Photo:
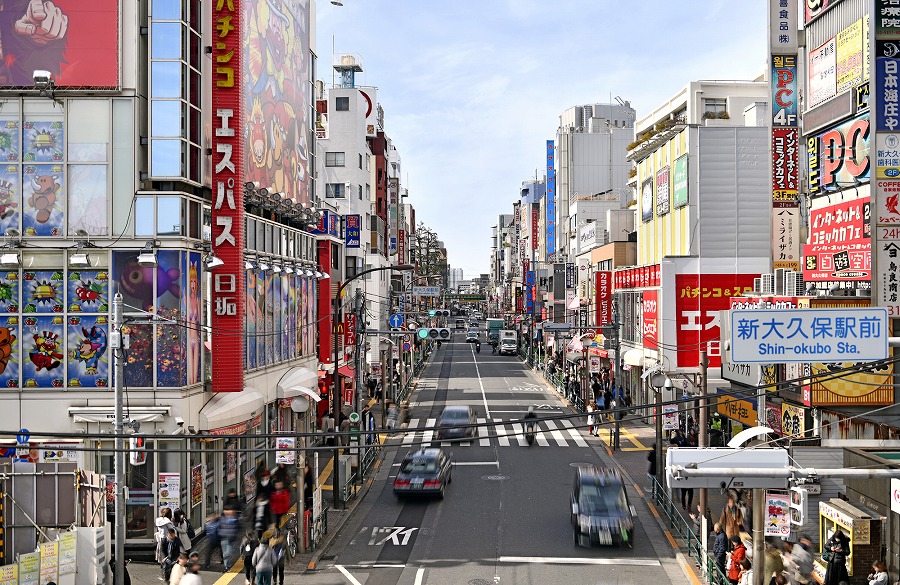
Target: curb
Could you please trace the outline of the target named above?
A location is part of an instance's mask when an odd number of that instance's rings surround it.
[[[675,559],[681,568],[687,579],[694,585],[701,585],[706,582],[698,576],[693,567],[693,561],[690,557],[685,555],[677,544],[668,528],[657,511],[655,505],[646,495],[643,490],[633,479],[627,471],[615,458],[612,449],[603,441],[602,444],[608,456],[619,471],[632,485],[641,498],[645,501],[654,519],[665,536],[673,550]],[[544,376],[528,368],[531,373],[563,402],[564,406],[570,409],[574,413],[578,414],[571,402],[563,396],[559,392]]]

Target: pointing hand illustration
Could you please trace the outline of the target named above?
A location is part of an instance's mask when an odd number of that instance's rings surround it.
[[[26,14],[15,23],[15,30],[18,34],[30,38],[33,42],[42,45],[62,39],[67,32],[68,18],[51,0],[30,0]]]

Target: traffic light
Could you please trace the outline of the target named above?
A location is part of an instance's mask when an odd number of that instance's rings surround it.
[[[146,446],[146,437],[139,435],[134,435],[129,438],[129,457],[131,465],[135,466],[142,465],[146,463],[147,456],[145,448]]]
[[[790,521],[792,525],[802,525],[805,523],[807,507],[807,496],[808,492],[806,486],[793,486],[790,491],[791,500],[789,505],[790,515]]]
[[[434,315],[432,316],[439,317],[450,317],[450,311],[446,309],[438,309],[434,311]]]
[[[444,341],[451,339],[451,330],[447,328],[417,328],[416,338],[423,340],[427,339]]]

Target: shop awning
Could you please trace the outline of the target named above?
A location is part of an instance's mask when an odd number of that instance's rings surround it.
[[[104,422],[115,423],[115,406],[95,406],[93,407],[68,407],[68,415],[73,418],[73,422]],[[144,423],[149,422],[161,422],[170,412],[170,408],[166,406],[133,406],[124,408],[124,418],[134,420]]]
[[[261,414],[265,406],[265,396],[252,388],[245,388],[240,392],[225,392],[215,394],[200,410],[199,430],[210,431],[224,427],[242,424]]]
[[[348,378],[354,378],[355,374],[355,369],[350,366],[342,366],[338,368],[338,373],[342,376]]]
[[[298,366],[290,369],[282,376],[277,385],[277,398],[289,398],[308,393],[307,395],[315,394],[318,401],[318,393],[311,390],[317,388],[318,376],[316,372],[307,368]]]

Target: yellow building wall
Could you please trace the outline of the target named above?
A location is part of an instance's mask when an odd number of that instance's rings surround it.
[[[689,193],[689,204],[677,209],[672,205],[673,197],[674,161],[688,151],[688,129],[685,128],[657,149],[637,165],[637,205],[638,239],[637,262],[639,266],[659,263],[664,256],[690,255],[690,211],[693,195]],[[669,167],[669,189],[670,211],[660,217],[657,213],[657,188],[656,179],[657,173],[665,167]],[[642,205],[643,185],[647,179],[651,180],[653,194],[652,219],[644,223],[642,216]],[[689,174],[688,181],[689,186],[692,178]]]

